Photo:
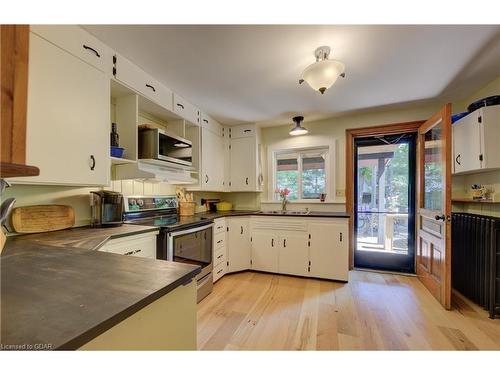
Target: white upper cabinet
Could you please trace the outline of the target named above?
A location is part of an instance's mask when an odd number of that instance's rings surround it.
[[[114,62],[114,75],[117,80],[125,84],[138,92],[147,98],[150,99],[167,110],[172,111],[172,100],[173,96],[172,91],[127,59],[121,55],[115,53]]]
[[[110,163],[109,152],[110,91],[110,79],[104,72],[76,57],[72,54],[32,32],[30,32],[30,43],[27,124],[27,164],[36,165],[40,168],[40,175],[35,177],[17,178],[14,182],[49,184],[97,186],[109,186]]]
[[[202,127],[201,132],[201,172],[200,177],[202,190],[213,191],[224,191],[224,139],[221,135],[217,134],[206,128]]]
[[[110,76],[112,73],[112,50],[106,45],[78,26],[72,25],[31,25],[29,30],[38,35],[91,65]]]
[[[452,127],[453,151],[453,166],[454,173],[471,173],[478,172],[500,168],[500,154],[498,150],[500,138],[500,105],[481,108],[454,123]]]
[[[255,125],[243,125],[229,128],[230,134],[230,191],[262,191],[263,182],[263,178],[261,166],[261,149],[259,132]]]
[[[198,115],[200,126],[201,126],[210,130],[218,135],[222,137],[224,136],[224,131],[222,125],[206,114],[200,111],[199,111]]]
[[[185,99],[178,95],[174,93],[173,96],[173,111],[178,115],[183,118],[187,121],[193,124],[199,124],[199,110],[192,104]]]

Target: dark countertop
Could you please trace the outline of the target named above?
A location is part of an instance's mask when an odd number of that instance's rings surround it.
[[[96,229],[83,228],[55,232],[51,235],[62,236],[59,241],[52,240],[60,246],[49,246],[50,234],[22,236],[8,239],[1,256],[1,339],[2,349],[16,349],[15,345],[44,345],[41,349],[76,349],[179,286],[190,281],[201,270],[196,266],[159,260],[127,256],[62,245],[64,241],[62,232],[70,232],[77,235],[68,237],[68,241],[76,245],[91,247],[100,246],[103,237],[112,238],[131,232],[135,234],[156,229],[131,226],[97,230],[96,240],[90,238]],[[18,346],[19,350],[29,346]],[[89,238],[85,239],[83,231]]]
[[[124,224],[116,227],[93,228],[88,226],[49,232],[17,236],[16,238],[22,239],[26,241],[33,241],[40,244],[61,247],[73,247],[91,250],[97,250],[109,240],[126,236],[140,234],[160,230],[156,227]]]
[[[240,216],[250,215],[255,216],[267,216],[290,217],[298,217],[309,218],[313,217],[318,218],[349,218],[350,214],[346,212],[339,212],[327,211],[323,212],[319,211],[311,211],[308,215],[298,214],[288,214],[284,215],[275,213],[268,213],[260,211],[238,210],[233,211],[228,211],[208,212],[198,213],[192,218],[201,217],[211,219],[215,219],[223,217]]]

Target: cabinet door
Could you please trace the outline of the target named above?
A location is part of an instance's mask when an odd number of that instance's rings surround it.
[[[279,242],[273,231],[261,230],[254,230],[251,235],[252,239],[251,243],[252,247],[251,260],[251,269],[255,270],[278,273],[278,262]]]
[[[171,91],[137,66],[123,56],[116,54],[116,61],[115,65],[116,67],[115,78],[124,83],[130,87],[168,110],[172,110],[172,101],[173,95]]]
[[[309,232],[311,236],[309,252],[310,260],[310,276],[321,278],[348,281],[348,226],[347,221],[344,223],[311,223],[309,226]]]
[[[255,138],[250,137],[248,138],[231,139],[231,149],[230,156],[231,164],[230,169],[231,181],[230,191],[256,191],[256,151]]]
[[[27,126],[27,164],[37,165],[40,169],[40,176],[18,179],[19,182],[76,185],[109,185],[110,161],[109,154],[110,82],[108,77],[102,72],[35,34],[30,32],[30,51]]]
[[[498,152],[499,148],[500,134],[500,105],[482,107],[479,111],[480,111],[481,120],[480,124],[481,134],[481,152],[483,156],[482,168],[492,169],[493,168],[500,168],[500,152]]]
[[[193,124],[199,125],[200,120],[199,116],[200,112],[196,107],[180,96],[174,93],[173,96],[173,111],[180,116],[189,122]]]
[[[249,230],[249,223],[248,218],[227,218],[227,225],[228,229],[227,244],[228,268],[228,272],[233,272],[250,269],[251,249]]]
[[[465,172],[481,168],[481,162],[479,157],[481,153],[480,146],[480,131],[477,116],[476,114],[471,114],[452,124],[452,137],[454,157],[454,172],[457,173]]]
[[[281,235],[279,238],[279,273],[303,276],[309,276],[308,268],[309,258],[308,238],[308,234],[303,232],[298,232],[296,233],[290,232],[285,235]]]
[[[202,128],[202,164],[201,185],[204,190],[215,191],[223,191],[224,169],[224,139],[220,136],[205,128]]]

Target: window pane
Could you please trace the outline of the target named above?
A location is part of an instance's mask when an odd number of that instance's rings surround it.
[[[293,200],[298,199],[298,162],[296,157],[288,157],[278,156],[276,172],[276,179],[277,187],[280,189],[288,188],[290,190],[290,194],[288,196],[288,200]],[[276,199],[280,200],[279,194],[276,194]]]
[[[442,167],[442,124],[438,124],[426,132],[424,138],[424,198],[424,208],[432,210],[441,210],[443,205],[442,202],[443,182]]]
[[[304,155],[302,159],[302,199],[318,199],[320,194],[325,192],[326,183],[325,164],[325,158],[321,155]]]

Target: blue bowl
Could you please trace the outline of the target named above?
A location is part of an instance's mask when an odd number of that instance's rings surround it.
[[[111,146],[110,150],[110,154],[112,157],[123,158],[124,148]]]
[[[451,123],[453,124],[455,122],[468,115],[471,112],[460,112],[462,113],[454,114],[451,117]]]

